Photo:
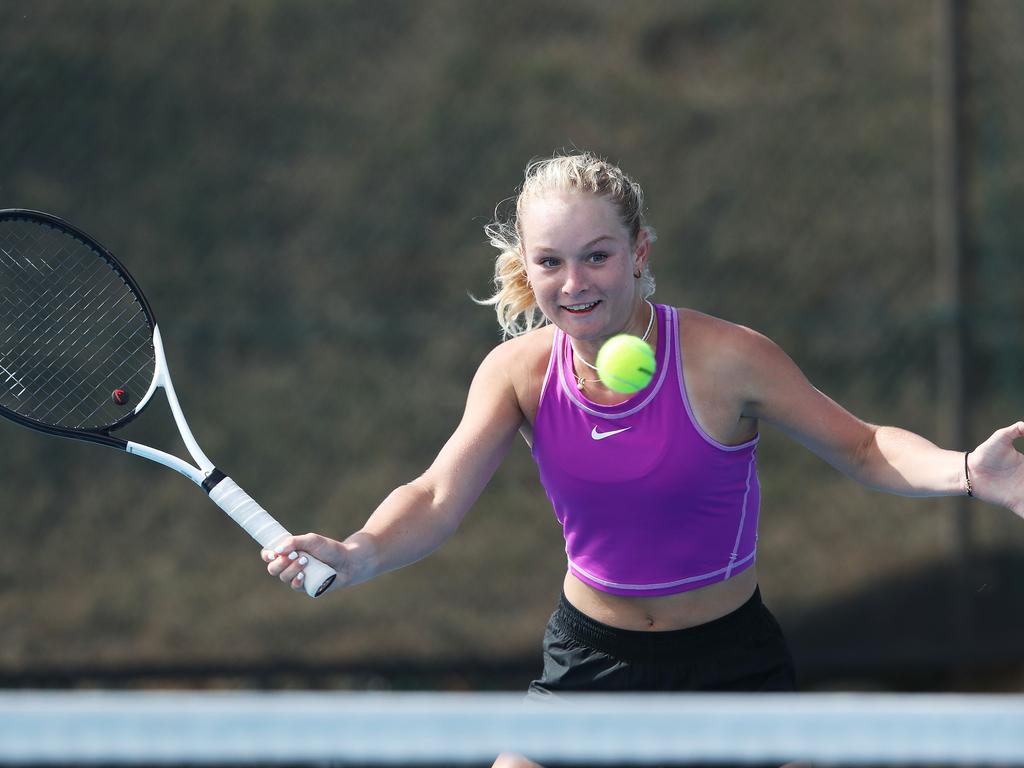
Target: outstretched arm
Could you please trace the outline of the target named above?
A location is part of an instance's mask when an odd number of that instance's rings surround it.
[[[463,418],[428,470],[418,478],[395,489],[374,511],[361,530],[340,542],[314,533],[293,537],[275,551],[263,550],[263,557],[269,572],[297,589],[302,589],[302,552],[309,552],[339,572],[333,588],[357,584],[425,557],[453,534],[494,473],[515,437],[523,418],[509,375],[513,354],[506,343],[492,351],[480,366],[471,385]]]
[[[907,496],[933,496],[966,494],[969,473],[973,495],[1024,514],[1024,457],[1015,448],[1012,441],[1024,435],[1024,422],[999,430],[968,455],[968,470],[965,474],[965,451],[943,449],[917,434],[901,428],[869,424],[857,418],[811,385],[790,357],[766,337],[746,329],[736,329],[736,365],[741,366],[747,389],[744,395],[743,415],[769,422],[860,483],[876,489]]]

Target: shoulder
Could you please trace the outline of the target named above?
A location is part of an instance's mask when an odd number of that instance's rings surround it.
[[[554,327],[549,325],[507,340],[494,347],[486,356],[481,364],[481,368],[485,367],[502,370],[511,375],[525,368],[532,368],[540,361],[547,362],[551,349],[554,333]]]
[[[755,397],[758,381],[766,372],[793,364],[782,349],[766,335],[749,327],[690,309],[680,308],[678,312],[681,353],[688,367],[696,367],[712,380],[728,384],[741,397]]]
[[[751,328],[691,309],[677,308],[681,343],[698,349],[713,359],[725,362],[755,359],[778,348],[767,336]]]
[[[500,343],[489,352],[481,363],[476,378],[487,380],[495,385],[507,387],[515,395],[521,406],[529,410],[531,404],[539,395],[550,357],[555,330],[551,324],[531,331]]]

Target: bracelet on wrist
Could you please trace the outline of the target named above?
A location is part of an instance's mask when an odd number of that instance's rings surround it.
[[[970,451],[964,453],[964,474],[966,486],[966,495],[969,497],[974,497],[973,488],[969,472],[968,463],[968,458]]]

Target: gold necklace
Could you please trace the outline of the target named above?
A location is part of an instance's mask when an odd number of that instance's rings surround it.
[[[655,316],[655,310],[651,302],[645,299],[650,311],[650,318],[645,332],[642,337],[642,341],[647,341],[652,330]],[[583,390],[587,383],[594,383],[600,379],[586,379],[577,373],[574,373],[578,390]],[[597,372],[596,366],[591,364],[580,356],[575,350],[570,339],[570,346],[573,352],[574,357],[582,362],[588,367]]]

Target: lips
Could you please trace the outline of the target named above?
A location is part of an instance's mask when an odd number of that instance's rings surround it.
[[[596,301],[590,302],[569,305],[563,305],[562,308],[563,309],[571,314],[577,315],[586,314],[592,311],[597,307],[600,301]]]

